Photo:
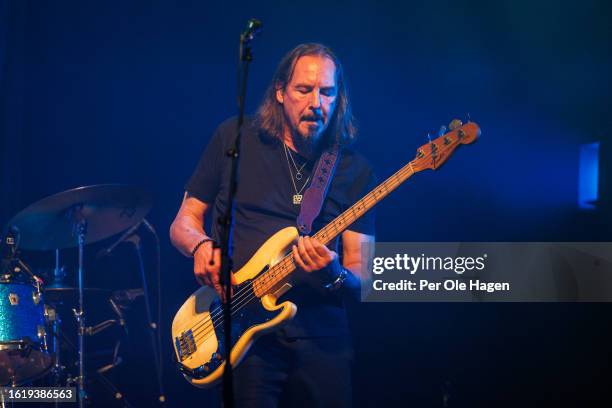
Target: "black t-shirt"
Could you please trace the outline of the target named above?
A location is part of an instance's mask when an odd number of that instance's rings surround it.
[[[298,168],[302,168],[303,178],[294,185],[289,168],[295,164],[287,160],[283,143],[266,135],[256,128],[252,119],[246,118],[243,128],[238,175],[238,186],[235,200],[234,227],[232,239],[234,270],[238,271],[265,241],[278,231],[289,226],[294,226],[301,206],[293,204],[293,196],[310,176],[317,160],[310,162],[292,151],[292,156]],[[236,118],[230,118],[218,127],[201,157],[194,172],[186,185],[188,193],[202,201],[212,205],[212,210],[205,218],[211,217],[212,238],[218,240],[220,235],[217,219],[225,213],[228,190],[230,163],[226,153],[233,143],[236,131]],[[279,301],[289,299],[298,305],[297,317],[284,329],[289,337],[340,335],[347,333],[347,322],[340,293],[327,294],[304,284],[290,290]],[[375,187],[375,179],[371,166],[361,155],[349,148],[344,148],[321,212],[313,224],[313,234],[324,226]],[[347,228],[352,231],[371,235],[375,234],[373,211],[370,211]]]

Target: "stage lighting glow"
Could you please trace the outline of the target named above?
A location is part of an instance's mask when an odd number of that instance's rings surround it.
[[[580,146],[579,174],[578,197],[578,205],[580,209],[590,210],[595,209],[598,198],[599,161],[599,152],[600,142],[585,144]]]

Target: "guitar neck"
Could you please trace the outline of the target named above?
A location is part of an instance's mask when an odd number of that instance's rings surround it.
[[[415,173],[412,162],[410,162],[395,173],[346,210],[314,235],[317,240],[326,245],[328,244],[344,231],[355,221],[363,215]],[[288,277],[296,268],[291,252],[260,276],[254,280],[253,285],[255,293],[259,296],[266,294],[280,283],[284,282]]]
[[[337,217],[314,235],[314,237],[324,244],[328,244],[350,226],[354,222],[362,216],[414,174],[411,161],[379,185]]]
[[[452,126],[453,130],[420,147],[414,160],[408,163],[341,214],[314,235],[322,244],[328,244],[351,225],[355,221],[363,215],[415,173],[427,169],[437,169],[445,162],[459,145],[473,143],[480,134],[480,129],[478,125],[472,122],[463,125],[457,119],[450,123],[459,122],[456,126]],[[289,275],[296,269],[291,252],[254,280],[253,287],[256,295],[261,297],[286,280]]]

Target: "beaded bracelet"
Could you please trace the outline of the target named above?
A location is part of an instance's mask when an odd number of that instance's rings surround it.
[[[212,238],[206,237],[197,243],[191,252],[191,256],[194,257],[195,255],[195,254],[200,247],[202,245],[207,242],[211,241],[215,242],[214,241]]]

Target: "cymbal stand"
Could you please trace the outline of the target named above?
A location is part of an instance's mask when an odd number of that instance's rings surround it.
[[[61,335],[63,334],[61,330],[62,322],[58,306],[61,302],[45,304],[45,313],[47,320],[51,323],[52,337],[53,365],[51,371],[51,385],[57,387],[65,385],[64,380],[66,379],[65,374],[65,368],[62,364],[61,353]],[[60,267],[60,249],[55,249],[55,266],[51,280],[46,286],[47,288],[56,287],[61,287],[65,286],[64,279],[66,275],[64,267]],[[54,407],[59,407],[61,403],[55,400]]]
[[[51,322],[52,336],[52,348],[54,357],[53,358],[53,365],[51,371],[51,386],[59,387],[63,385],[64,373],[65,367],[62,366],[61,355],[61,345],[60,341],[61,331],[61,318],[55,305],[51,305],[49,306],[45,305],[45,311],[48,321]],[[54,406],[59,407],[61,402],[55,401]]]
[[[73,230],[77,237],[78,247],[78,294],[79,298],[78,305],[78,309],[72,309],[78,325],[78,360],[79,374],[76,382],[78,389],[78,396],[79,408],[84,408],[85,401],[86,397],[84,371],[84,347],[85,325],[85,316],[83,306],[83,297],[84,289],[83,278],[84,272],[83,268],[85,236],[87,232],[87,222],[81,212],[82,206],[77,205],[70,212],[74,220],[74,225]]]

